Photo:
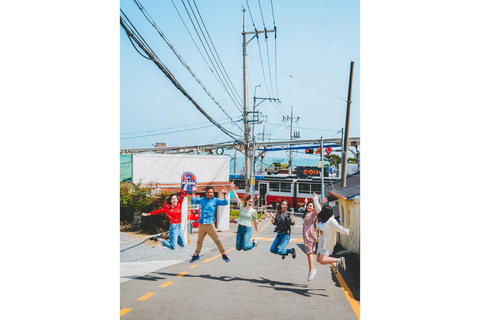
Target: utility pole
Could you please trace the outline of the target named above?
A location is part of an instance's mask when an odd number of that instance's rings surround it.
[[[250,191],[252,196],[256,195],[255,194],[254,182],[255,172],[255,165],[256,161],[255,152],[255,124],[257,123],[261,123],[257,112],[256,109],[257,104],[256,103],[257,99],[262,100],[258,105],[260,105],[263,101],[267,100],[274,101],[280,100],[276,98],[260,98],[256,97],[256,88],[261,86],[257,85],[254,90],[254,99],[253,110],[252,115],[253,113],[252,120],[252,162],[251,167],[252,177],[250,181]]]
[[[284,117],[284,120],[290,120],[290,140],[292,140],[294,139],[293,132],[293,120],[295,119],[296,121],[300,119],[300,117],[293,117],[293,105],[291,108],[291,116],[289,117]],[[288,168],[289,166],[289,175],[292,175],[292,150],[290,150],[289,163]],[[295,137],[299,137],[300,136],[296,134]]]
[[[262,153],[261,158],[262,158],[261,165],[261,172],[263,172],[264,161],[264,157],[265,157],[264,153]],[[263,126],[262,141],[263,143],[265,140],[265,126]],[[270,134],[267,135],[270,136]]]
[[[250,151],[254,152],[253,147],[253,143],[250,145],[249,140],[248,112],[247,87],[247,67],[246,63],[247,51],[246,51],[248,43],[255,38],[258,38],[258,34],[264,32],[266,37],[268,32],[275,32],[276,36],[276,28],[273,30],[256,31],[248,32],[246,30],[246,22],[245,9],[243,9],[243,33],[242,31],[243,39],[243,71],[244,93],[244,147],[244,151],[245,159],[244,163],[245,169],[245,194],[250,193],[250,180],[253,179],[251,169],[250,159],[249,155]],[[246,39],[247,34],[254,34],[254,36],[249,40]],[[254,139],[253,135],[251,139]]]
[[[347,105],[346,117],[345,132],[345,136],[343,140],[342,159],[342,167],[341,188],[346,187],[347,164],[347,156],[349,140],[349,125],[351,102],[352,85],[353,79],[354,61],[351,61],[350,75],[349,82],[348,96]]]

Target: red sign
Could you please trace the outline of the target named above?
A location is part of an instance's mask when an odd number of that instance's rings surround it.
[[[329,154],[332,152],[332,148],[330,147],[326,147],[325,150],[326,153]]]

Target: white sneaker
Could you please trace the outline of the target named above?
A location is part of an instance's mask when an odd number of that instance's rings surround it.
[[[338,263],[334,263],[333,266],[333,270],[335,274],[338,272],[338,267],[339,263],[337,262]]]
[[[339,262],[338,262],[341,267],[345,270],[346,270],[346,266],[345,259],[344,257],[340,257],[339,260]]]
[[[311,281],[314,277],[316,274],[316,272],[311,272],[313,273],[308,273],[307,281]]]

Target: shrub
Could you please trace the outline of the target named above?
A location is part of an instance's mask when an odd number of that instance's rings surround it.
[[[123,224],[131,223],[136,227],[145,232],[154,234],[163,232],[168,230],[169,226],[169,222],[165,214],[161,214],[147,217],[141,217],[141,213],[143,212],[147,213],[162,207],[170,193],[163,193],[157,196],[153,195],[153,188],[144,188],[139,185],[141,184],[136,185],[131,183],[126,183],[122,182],[120,185],[120,223]]]

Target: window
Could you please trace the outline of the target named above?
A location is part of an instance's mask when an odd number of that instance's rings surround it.
[[[303,193],[310,194],[310,184],[308,183],[300,183],[298,184],[299,186],[299,193]]]
[[[272,191],[277,192],[281,191],[280,190],[279,182],[270,182],[269,190]]]
[[[245,180],[241,179],[235,179],[234,182],[237,187],[241,189],[245,189]]]
[[[314,192],[318,194],[319,193],[321,193],[321,184],[312,184],[311,186],[311,190],[312,194]]]
[[[281,192],[286,192],[290,193],[291,191],[291,183],[289,182],[281,182]]]

